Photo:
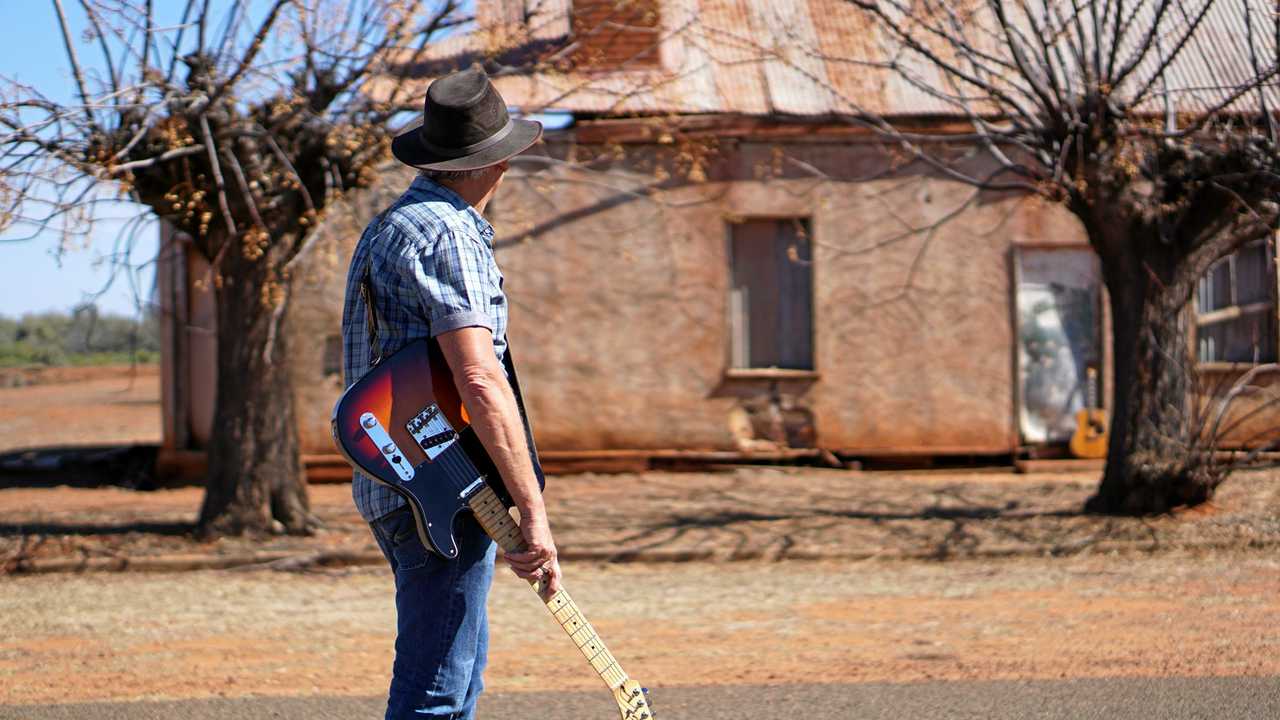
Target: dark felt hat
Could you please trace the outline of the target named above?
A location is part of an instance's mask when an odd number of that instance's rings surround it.
[[[480,66],[474,66],[437,79],[427,88],[423,124],[395,137],[392,144],[393,155],[402,162],[419,169],[453,171],[478,169],[499,163],[525,150],[538,140],[542,132],[541,122],[510,118],[503,99]]]

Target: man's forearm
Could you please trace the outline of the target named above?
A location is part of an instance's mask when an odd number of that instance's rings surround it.
[[[545,598],[560,590],[560,571],[555,544],[531,460],[524,427],[513,392],[501,365],[494,354],[490,330],[482,327],[465,327],[438,335],[439,342],[478,437],[488,452],[521,514],[520,525],[526,547],[525,551],[505,554],[506,559],[517,576],[540,583]]]
[[[464,369],[458,385],[472,425],[502,477],[503,482],[523,517],[545,518],[545,509],[530,457],[523,424],[513,392],[501,367],[483,366]]]

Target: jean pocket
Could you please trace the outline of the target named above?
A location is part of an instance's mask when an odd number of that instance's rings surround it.
[[[398,570],[410,570],[423,567],[429,559],[429,554],[419,535],[413,513],[406,506],[401,509],[390,513],[377,521],[380,531],[388,541]]]

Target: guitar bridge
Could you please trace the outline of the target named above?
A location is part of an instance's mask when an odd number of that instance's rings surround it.
[[[433,404],[421,411],[406,424],[406,430],[414,439],[418,446],[426,455],[429,460],[433,461],[457,440],[457,434],[449,424],[437,405]]]

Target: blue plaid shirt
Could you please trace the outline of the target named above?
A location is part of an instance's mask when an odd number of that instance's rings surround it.
[[[348,274],[342,323],[345,383],[348,387],[370,370],[373,356],[368,342],[365,305],[360,292],[360,282],[368,266],[379,323],[378,344],[383,358],[413,340],[469,326],[487,327],[493,334],[495,352],[500,362],[506,350],[507,302],[501,286],[503,280],[492,251],[493,230],[490,224],[460,196],[430,179],[418,175],[405,193],[390,207],[369,224],[355,248]],[[365,521],[375,520],[406,503],[396,492],[355,471],[351,490],[355,504]]]

